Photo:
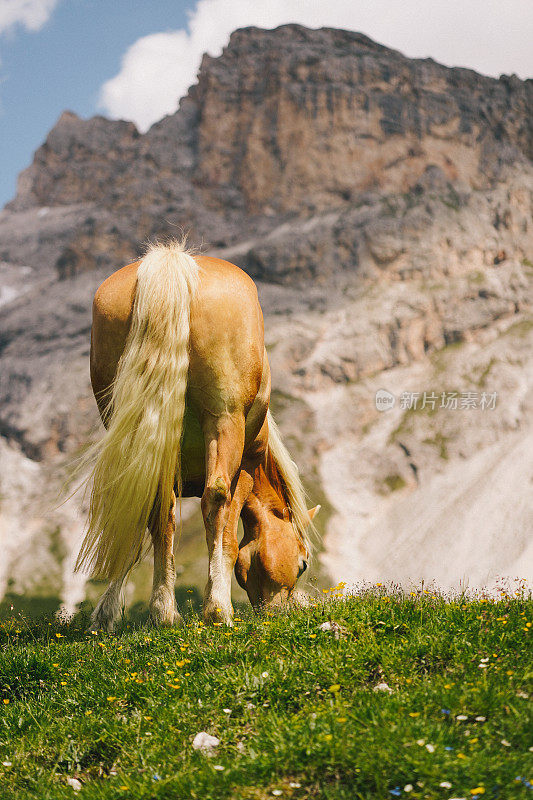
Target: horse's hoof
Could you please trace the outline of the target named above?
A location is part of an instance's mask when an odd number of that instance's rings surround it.
[[[183,623],[183,619],[180,613],[175,609],[172,610],[153,607],[150,609],[149,622],[151,626],[158,627],[172,627],[177,626]]]
[[[211,603],[203,607],[203,619],[206,624],[224,624],[229,627],[233,627],[233,609],[229,610]]]
[[[100,632],[112,633],[114,627],[114,623],[113,621],[101,619],[102,620],[92,620],[88,627],[86,629],[85,633],[89,635],[94,635]]]

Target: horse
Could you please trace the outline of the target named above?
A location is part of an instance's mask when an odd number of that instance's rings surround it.
[[[205,621],[232,624],[231,577],[233,571],[255,610],[288,600],[311,555],[310,529],[319,506],[308,511],[298,470],[284,444],[269,409],[271,375],[264,340],[263,316],[254,282],[241,268],[218,258],[194,255],[182,241],[151,245],[143,258],[114,272],[99,287],[94,295],[90,359],[91,385],[106,432],[92,450],[91,491],[87,529],[75,567],[110,581],[91,617],[91,629],[111,630],[120,611],[122,585],[152,539],[154,567],[153,584],[149,607],[151,623],[161,626],[173,625],[181,619],[175,600],[174,540],[178,498],[200,496],[209,561],[202,611]],[[242,517],[244,536],[238,543],[238,519]]]

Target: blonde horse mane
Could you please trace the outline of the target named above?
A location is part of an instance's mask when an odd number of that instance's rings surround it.
[[[306,493],[301,481],[298,468],[289,453],[282,440],[279,429],[269,409],[267,414],[269,434],[268,439],[268,448],[281,478],[286,497],[286,501],[291,513],[291,519],[295,533],[310,557],[313,551],[313,544],[309,533],[316,535],[316,529],[309,517],[306,501]]]
[[[198,266],[183,241],[151,246],[139,266],[131,326],[118,367],[105,417],[108,427],[103,437],[91,452],[94,461],[88,528],[77,559],[76,568],[89,570],[94,577],[121,578],[135,562],[142,550],[148,523],[166,526],[175,480],[180,481],[180,450],[189,362],[188,344],[189,340],[190,304],[198,283]]]

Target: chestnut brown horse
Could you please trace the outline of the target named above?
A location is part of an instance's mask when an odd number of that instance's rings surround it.
[[[154,573],[149,615],[155,624],[170,625],[180,618],[175,602],[173,546],[177,496],[200,496],[210,562],[204,598],[204,619],[232,624],[231,579],[232,570],[254,606],[279,602],[290,595],[311,554],[308,527],[317,508],[308,513],[299,476],[269,412],[270,371],[264,343],[263,319],[254,282],[241,269],[223,260],[192,256],[181,243],[152,246],[144,258],[113,273],[98,289],[94,299],[91,344],[91,382],[106,432],[95,448],[88,529],[78,557],[77,568],[87,569],[95,576],[111,580],[92,616],[92,628],[111,629],[119,612],[122,584],[143,551],[147,529],[153,545]],[[239,547],[236,527],[242,514],[244,535]]]

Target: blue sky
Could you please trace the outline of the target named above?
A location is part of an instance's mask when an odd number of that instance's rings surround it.
[[[63,0],[42,29],[34,33],[18,27],[0,37],[0,131],[1,153],[0,176],[0,207],[15,195],[16,175],[31,162],[33,152],[41,144],[63,110],[69,108],[85,118],[97,113],[99,90],[103,83],[119,71],[122,55],[131,44],[146,34],[186,26],[185,9],[194,4],[169,0],[154,0],[136,3],[131,0]]]
[[[533,49],[530,41],[533,28],[533,1],[525,0],[0,0],[0,207],[15,195],[16,175],[26,167],[63,110],[70,109],[85,118],[99,112],[115,118],[133,119],[142,131],[166,113],[172,113],[179,98],[194,81],[202,52],[218,55],[233,29],[247,25],[271,27],[293,21],[313,27],[328,26],[357,30],[412,57],[431,56],[444,64],[466,66],[491,75],[516,72],[521,78],[533,77]]]

